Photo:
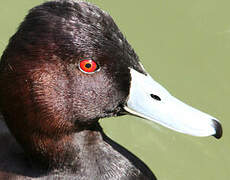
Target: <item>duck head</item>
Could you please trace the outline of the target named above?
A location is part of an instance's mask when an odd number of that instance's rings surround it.
[[[46,154],[46,148],[52,149],[51,144],[59,143],[60,139],[67,143],[71,139],[70,134],[96,127],[100,118],[130,114],[142,117],[160,124],[176,131],[196,136],[214,136],[219,139],[222,134],[222,129],[218,120],[183,103],[175,98],[163,87],[150,77],[141,64],[138,57],[109,15],[95,6],[86,2],[66,1],[50,1],[32,9],[26,17],[9,43],[1,58],[0,71],[0,109],[10,130],[25,150],[33,154]]]

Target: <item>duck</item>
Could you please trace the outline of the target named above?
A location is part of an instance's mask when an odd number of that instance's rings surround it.
[[[134,115],[156,123],[178,132],[200,137],[213,136],[219,139],[222,135],[222,127],[219,120],[186,104],[174,97],[148,74],[141,63],[137,55],[109,14],[89,2],[69,0],[51,0],[35,7],[30,10],[14,35],[10,38],[9,43],[3,53],[0,63],[0,119],[0,179],[42,179],[107,180],[156,180],[157,178],[146,164],[131,152],[108,137],[99,123],[99,119],[103,118],[127,115]]]

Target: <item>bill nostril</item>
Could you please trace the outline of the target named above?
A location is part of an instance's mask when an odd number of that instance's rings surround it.
[[[221,122],[216,121],[218,120],[212,119],[213,120],[213,124],[216,131],[216,134],[212,135],[216,138],[219,139],[222,137],[223,132],[222,127],[220,123]]]
[[[158,101],[161,101],[161,98],[159,96],[152,94],[149,95],[154,99]]]

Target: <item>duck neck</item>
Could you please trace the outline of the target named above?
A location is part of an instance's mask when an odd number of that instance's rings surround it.
[[[143,162],[130,152],[106,136],[98,122],[91,127],[79,130],[79,131],[58,137],[52,135],[52,138],[44,137],[40,135],[40,139],[36,143],[36,148],[32,149],[28,149],[24,146],[26,153],[30,153],[33,166],[35,163],[41,171],[46,167],[44,173],[52,171],[55,173],[62,174],[70,176],[70,180],[77,175],[78,179],[83,179],[86,177],[89,179],[109,179],[112,177],[117,177],[114,179],[122,179],[122,177],[128,177],[131,179],[156,179],[149,169]]]
[[[28,149],[30,155],[30,159],[37,164],[44,168],[51,170],[61,170],[65,171],[68,170],[73,172],[80,168],[88,161],[92,161],[94,156],[103,148],[104,142],[104,134],[102,129],[98,122],[92,126],[87,128],[82,128],[74,132],[57,136],[44,136],[40,135],[39,138],[37,136],[35,139],[32,146],[30,145],[34,149]]]

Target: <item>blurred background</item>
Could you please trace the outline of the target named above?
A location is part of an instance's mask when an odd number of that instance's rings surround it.
[[[229,154],[230,150],[230,112],[229,108],[230,96],[230,13],[229,9],[230,5],[230,0],[195,0],[191,1],[177,0],[126,1],[122,0],[89,0],[111,15],[139,56],[141,61],[145,68],[153,78],[159,82],[178,98],[191,105],[220,119],[224,130],[224,134],[222,139],[218,140],[212,137],[199,138],[181,134],[167,129],[161,126],[133,116],[126,116],[101,120],[101,124],[106,132],[111,138],[124,146],[144,161],[152,170],[158,178],[160,180],[229,180],[230,174],[230,158]],[[19,1],[11,0],[0,2],[0,55],[5,48],[9,39],[15,32],[19,24],[27,13],[30,8],[46,1],[42,0],[21,0]]]

